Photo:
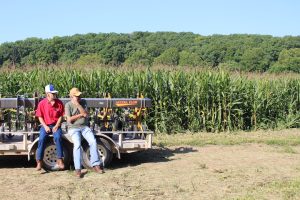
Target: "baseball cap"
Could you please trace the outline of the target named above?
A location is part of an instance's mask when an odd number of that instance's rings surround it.
[[[48,93],[58,93],[57,89],[56,91],[53,85],[51,84],[48,85],[46,85],[45,88],[45,92]]]
[[[81,92],[79,92],[81,91],[77,88],[72,88],[70,91],[69,95],[72,97],[73,96],[79,96],[83,93]]]

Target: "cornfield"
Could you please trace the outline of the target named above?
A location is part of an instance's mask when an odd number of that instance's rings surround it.
[[[45,68],[47,69],[36,69],[25,71],[2,71],[0,78],[0,92],[2,97],[10,97],[27,94],[30,98],[35,91],[44,96],[43,87],[51,82],[59,92],[59,97],[67,97],[70,89],[75,86],[84,92],[84,97],[102,97],[102,92],[110,92],[113,97],[136,97],[136,93],[141,93],[146,97],[153,99],[153,105],[146,119],[149,128],[159,132],[171,133],[189,131],[196,132],[200,131],[217,132],[241,130],[267,129],[300,127],[300,79],[284,77],[272,80],[268,79],[251,79],[241,76],[234,76],[222,71],[191,71],[185,72],[181,70],[116,70],[92,69],[84,70]]]

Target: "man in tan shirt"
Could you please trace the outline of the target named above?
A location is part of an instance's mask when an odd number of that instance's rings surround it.
[[[82,99],[80,97],[82,93],[80,92],[78,88],[72,88],[69,95],[72,100],[65,104],[65,114],[67,118],[68,128],[69,128],[68,132],[72,139],[74,147],[73,148],[73,152],[75,171],[77,177],[82,177],[81,168],[81,155],[82,157],[81,148],[81,137],[84,137],[88,143],[90,147],[91,160],[91,165],[96,173],[103,173],[104,171],[103,167],[100,167],[101,161],[98,151],[97,144],[96,140],[92,131],[88,125],[88,114],[86,104],[86,102]]]

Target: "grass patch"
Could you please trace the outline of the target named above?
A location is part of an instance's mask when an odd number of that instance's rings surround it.
[[[297,179],[291,180],[280,180],[267,183],[261,186],[260,187],[256,186],[248,191],[246,195],[236,198],[237,199],[275,199],[284,199],[288,200],[293,199],[300,199],[300,180],[298,177]]]
[[[298,153],[295,149],[290,146],[283,146],[283,152],[286,153],[293,154],[297,154]]]
[[[266,131],[246,132],[224,133],[202,133],[204,132],[196,133],[185,133],[169,135],[165,134],[157,134],[154,138],[154,145],[161,146],[178,146],[182,145],[193,146],[218,145],[236,145],[250,143],[260,143],[270,145],[282,146],[286,147],[286,152],[292,153],[292,152],[296,153],[288,146],[293,146],[300,145],[300,129],[286,129],[288,130],[272,131]]]

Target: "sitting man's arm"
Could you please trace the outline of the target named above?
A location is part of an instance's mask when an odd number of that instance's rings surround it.
[[[52,129],[52,131],[54,134],[57,130],[61,125],[61,124],[63,117],[62,116],[60,117],[59,118],[56,124]]]
[[[88,117],[88,112],[78,103],[80,102],[73,102],[73,104],[75,104],[78,109],[80,113],[75,115],[71,116],[72,114],[69,106],[66,106],[65,111],[66,116],[67,118],[67,122],[69,123],[73,123],[78,119],[84,117]]]
[[[67,121],[68,123],[72,123],[78,119],[82,117],[84,117],[84,115],[80,113],[79,114],[71,116],[68,116],[67,114]]]
[[[39,121],[44,128],[47,133],[51,132],[51,130],[46,124],[43,118],[42,117],[38,117]]]
[[[80,112],[80,115],[81,113],[83,117],[88,117],[88,113],[78,102],[78,105],[76,105]]]

